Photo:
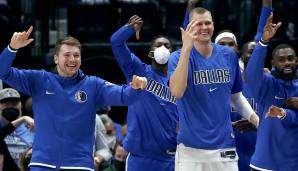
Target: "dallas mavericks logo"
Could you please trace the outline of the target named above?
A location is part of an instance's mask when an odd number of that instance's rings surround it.
[[[194,79],[194,83],[195,85],[202,84],[222,83],[226,83],[230,82],[230,70],[228,69],[212,69],[210,70],[204,70],[194,71],[193,73]]]
[[[86,92],[85,92],[81,90],[77,91],[75,94],[75,98],[77,102],[82,103],[86,102],[87,100],[87,96]]]

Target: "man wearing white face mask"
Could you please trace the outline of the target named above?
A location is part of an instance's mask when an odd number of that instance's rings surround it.
[[[176,98],[171,95],[169,88],[167,85],[168,81],[167,74],[167,64],[172,47],[170,40],[164,36],[157,36],[152,41],[150,51],[148,55],[152,60],[151,65],[148,65],[142,62],[136,55],[131,52],[126,43],[126,42],[136,31],[138,40],[139,36],[138,34],[143,24],[142,18],[136,15],[134,15],[129,19],[128,23],[115,32],[111,38],[111,42],[113,53],[123,72],[128,82],[131,80],[133,75],[136,74],[146,77],[148,79],[148,83],[145,89],[140,95],[137,101],[128,107],[127,130],[127,135],[123,142],[123,148],[129,152],[127,160],[127,171],[153,171],[174,171],[174,157],[176,146],[176,135],[177,119]]]

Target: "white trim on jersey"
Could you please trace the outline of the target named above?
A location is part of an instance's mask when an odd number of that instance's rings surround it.
[[[272,170],[264,169],[259,167],[253,166],[255,165],[250,164],[249,166],[254,169],[262,171],[274,171]]]

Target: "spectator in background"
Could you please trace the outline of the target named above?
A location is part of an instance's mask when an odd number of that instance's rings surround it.
[[[106,114],[101,114],[103,115],[99,115],[99,117],[101,120],[105,128],[106,133],[105,136],[105,137],[107,141],[108,147],[113,151],[115,147],[117,141],[116,138],[116,130],[114,126],[114,124],[111,118]]]
[[[22,153],[32,146],[34,138],[34,134],[33,130],[29,129],[25,124],[21,124],[10,134],[6,136],[5,141],[8,147],[10,154],[17,164],[19,159]],[[22,107],[20,95],[15,89],[10,88],[7,88],[0,90],[0,111],[2,112],[2,116],[6,118],[7,118],[7,120],[11,122],[15,120],[23,115],[22,111]]]
[[[99,115],[96,115],[95,135],[94,158],[95,170],[98,171],[98,170],[100,171],[105,167],[107,166],[112,156],[112,152],[110,150],[106,137],[106,130],[104,125]]]
[[[19,161],[19,165],[20,171],[29,171],[29,165],[32,155],[32,148],[30,148],[24,152],[21,156]]]
[[[120,144],[116,144],[115,150],[113,151],[114,157],[111,164],[108,168],[107,168],[102,171],[125,171],[126,166],[126,162],[125,162],[128,155],[128,153]]]
[[[36,129],[31,162],[30,163],[30,171],[37,171],[63,169],[73,169],[94,170],[93,155],[95,120],[96,110],[99,106],[114,105],[128,105],[134,102],[135,96],[141,91],[136,89],[141,89],[145,87],[147,83],[146,79],[136,76],[132,78],[131,86],[118,86],[101,79],[97,77],[85,75],[80,69],[81,63],[81,45],[79,41],[72,37],[66,37],[56,42],[54,59],[56,66],[56,72],[48,72],[44,70],[22,70],[12,67],[12,63],[15,58],[17,50],[30,44],[34,39],[28,39],[34,27],[30,27],[29,30],[21,32],[15,32],[12,37],[9,46],[3,50],[0,56],[0,78],[6,83],[24,93],[32,97],[33,107]]]
[[[0,117],[0,121],[2,124],[6,124],[4,126],[0,128],[0,170],[3,171],[17,171],[21,170],[18,167],[18,166],[10,154],[8,150],[8,148],[4,140],[5,137],[12,132],[18,127],[22,124],[25,123],[27,124],[28,128],[32,129],[34,127],[34,123],[33,119],[27,116],[23,116],[16,119],[17,120],[10,121],[5,115],[1,115]]]

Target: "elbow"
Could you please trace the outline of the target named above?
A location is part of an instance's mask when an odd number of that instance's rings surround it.
[[[110,41],[111,45],[117,44],[116,43],[116,38],[115,34],[113,34],[110,39]]]

